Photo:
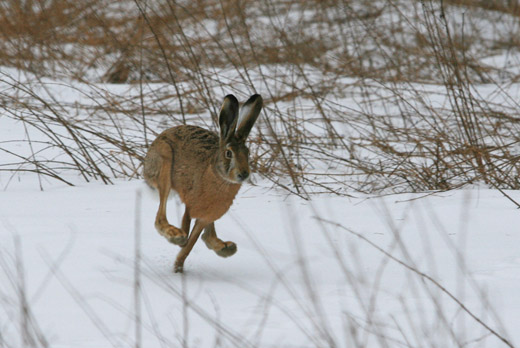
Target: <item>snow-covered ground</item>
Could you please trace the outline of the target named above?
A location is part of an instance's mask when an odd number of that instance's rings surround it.
[[[172,273],[173,263],[178,247],[167,242],[152,228],[158,199],[138,180],[107,185],[99,183],[83,184],[73,187],[52,185],[44,191],[16,185],[0,194],[0,346],[22,347],[24,325],[34,337],[33,326],[40,331],[49,347],[127,347],[140,340],[143,347],[280,347],[420,346],[447,347],[463,345],[496,347],[505,346],[483,324],[508,339],[512,345],[520,344],[520,298],[518,294],[520,283],[520,212],[497,191],[477,188],[423,197],[419,195],[394,195],[381,198],[316,196],[309,202],[265,187],[261,184],[244,186],[231,209],[216,225],[220,238],[238,243],[238,253],[227,259],[220,258],[199,241],[186,261],[184,275]],[[136,308],[135,266],[136,226],[140,242],[140,289]],[[169,200],[169,217],[172,222],[179,223],[183,211],[176,198]],[[464,305],[465,310],[430,280],[436,281]],[[23,296],[26,300],[31,321],[23,323]],[[137,191],[143,192],[140,209],[136,209]],[[520,192],[507,192],[514,199],[520,201]],[[388,258],[377,246],[396,259]],[[425,274],[420,276],[407,266]],[[478,323],[467,311],[483,322]]]

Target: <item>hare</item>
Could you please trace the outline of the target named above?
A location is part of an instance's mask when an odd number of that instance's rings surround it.
[[[159,233],[172,243],[182,247],[177,256],[174,267],[175,272],[183,272],[183,264],[204,229],[202,238],[208,248],[214,250],[220,257],[229,257],[237,251],[236,243],[219,239],[216,234],[214,223],[228,211],[243,182],[250,176],[250,170],[248,160],[249,151],[245,142],[262,108],[262,97],[256,94],[249,98],[242,108],[240,114],[238,100],[232,95],[228,95],[224,98],[219,117],[220,135],[197,126],[183,125],[167,129],[158,136],[151,145],[144,160],[144,178],[149,185],[159,191],[160,202],[154,225]],[[180,228],[170,225],[166,216],[166,205],[170,190],[176,191],[185,205],[185,211]],[[196,219],[193,229],[188,237],[191,219]]]

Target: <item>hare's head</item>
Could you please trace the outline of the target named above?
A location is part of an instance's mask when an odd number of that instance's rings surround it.
[[[220,142],[219,151],[217,158],[216,169],[224,180],[234,183],[241,183],[247,179],[250,175],[249,160],[249,151],[246,146],[245,142],[253,126],[261,111],[263,101],[261,95],[255,94],[249,98],[243,106],[239,114],[239,107],[237,99],[232,95],[226,96],[222,105],[219,118],[220,134]]]

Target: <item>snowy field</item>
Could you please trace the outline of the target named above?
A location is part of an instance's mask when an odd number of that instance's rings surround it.
[[[229,259],[220,258],[199,241],[185,264],[185,275],[173,274],[172,266],[178,247],[170,244],[153,229],[157,200],[140,181],[119,182],[114,185],[83,184],[76,187],[54,186],[42,191],[21,186],[1,192],[0,207],[1,268],[0,273],[0,343],[7,347],[22,346],[23,331],[27,330],[51,347],[125,347],[140,342],[142,347],[345,347],[361,344],[370,347],[386,342],[391,346],[424,346],[447,347],[465,344],[470,347],[494,347],[505,346],[436,285],[378,250],[376,246],[405,264],[430,277],[452,294],[473,314],[515,346],[520,340],[520,296],[519,214],[515,206],[496,191],[477,188],[435,195],[415,200],[421,195],[394,195],[381,198],[340,198],[323,195],[307,201],[258,186],[244,186],[230,212],[215,224],[222,239],[237,242],[238,253]],[[141,258],[137,308],[136,303],[135,269],[136,223],[137,216]],[[171,221],[180,221],[182,210],[176,199],[171,198],[169,213]],[[141,209],[136,213],[137,191],[142,191]],[[520,192],[508,192],[513,199],[520,200]],[[24,320],[29,320],[28,328],[21,329]]]

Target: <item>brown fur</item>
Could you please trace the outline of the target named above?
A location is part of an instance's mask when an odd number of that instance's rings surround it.
[[[214,222],[224,215],[230,207],[244,180],[249,176],[248,151],[245,140],[261,109],[262,99],[256,94],[248,100],[245,116],[235,132],[235,128],[238,121],[238,103],[233,96],[227,96],[222,107],[220,117],[221,135],[217,134],[196,126],[180,126],[171,128],[160,134],[150,147],[144,161],[144,176],[147,183],[159,191],[160,203],[155,222],[156,229],[171,242],[182,246],[175,264],[175,272],[182,272],[184,262],[203,229],[205,231],[203,238],[207,246],[221,256],[225,257],[233,255],[237,249],[233,242],[224,242],[218,238],[215,231]],[[169,224],[166,215],[166,204],[170,190],[176,191],[185,206],[185,211],[180,229]],[[196,219],[195,225],[188,238],[191,219]]]
[[[179,194],[180,198],[189,210],[191,218],[199,218],[209,222],[215,221],[227,212],[240,188],[241,184],[233,184],[226,181],[215,172],[214,161],[215,163],[218,147],[218,138],[216,134],[195,126],[179,126],[164,131],[152,144],[145,160],[145,178],[150,185],[157,188],[156,177],[153,173],[157,173],[160,165],[152,159],[148,166],[146,161],[152,158],[158,158],[154,154],[159,154],[160,162],[166,162],[170,164],[171,182],[171,188]],[[204,135],[203,141],[196,136]]]

